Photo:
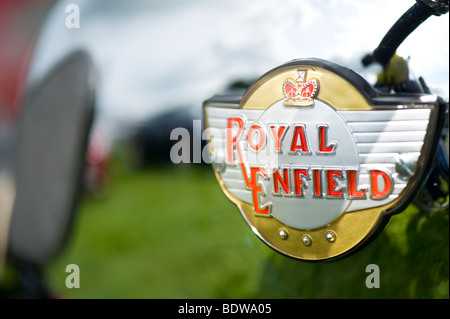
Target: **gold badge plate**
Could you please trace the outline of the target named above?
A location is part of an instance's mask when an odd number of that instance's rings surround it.
[[[435,131],[439,124],[440,104],[435,96],[408,96],[401,99],[378,94],[358,75],[350,70],[326,61],[313,59],[292,61],[263,75],[240,97],[215,96],[204,103],[204,116],[209,135],[208,143],[216,177],[224,193],[238,208],[253,232],[272,248],[290,257],[311,261],[331,260],[348,254],[363,246],[385,225],[391,215],[400,212],[409,202],[420,186],[426,166],[436,145]],[[343,207],[334,214],[327,212]],[[298,126],[302,128],[301,134],[296,134]],[[259,173],[251,175],[251,167]],[[270,160],[274,158],[278,162],[274,165]],[[322,184],[320,188],[313,184]]]

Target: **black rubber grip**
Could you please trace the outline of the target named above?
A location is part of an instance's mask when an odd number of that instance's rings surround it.
[[[433,11],[428,7],[420,2],[417,2],[406,12],[401,16],[399,20],[395,23],[384,37],[377,48],[374,50],[373,54],[365,56],[361,62],[366,66],[374,62],[378,62],[384,67],[388,65],[390,60],[400,45],[408,35],[412,33],[418,26],[433,14]]]

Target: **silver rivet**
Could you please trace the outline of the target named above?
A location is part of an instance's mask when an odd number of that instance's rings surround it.
[[[308,235],[304,235],[302,239],[303,244],[306,246],[310,246],[312,243],[312,238]]]
[[[289,236],[289,235],[286,229],[282,228],[284,229],[280,229],[279,234],[279,236],[282,238],[280,239],[286,240]]]
[[[336,238],[336,234],[332,231],[328,231],[325,236],[326,236],[326,238],[328,241],[332,243],[333,242],[335,242]]]

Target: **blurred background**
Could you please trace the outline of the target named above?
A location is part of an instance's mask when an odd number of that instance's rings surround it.
[[[281,3],[274,0],[226,1],[161,1],[125,0],[103,1],[5,0],[0,3],[0,177],[4,176],[15,131],[26,108],[28,92],[36,88],[61,61],[72,52],[83,49],[91,58],[94,113],[83,155],[82,191],[61,250],[41,263],[38,277],[53,297],[64,298],[448,298],[448,209],[425,213],[412,205],[403,213],[393,217],[379,238],[362,251],[348,258],[334,262],[314,264],[293,260],[278,254],[267,247],[250,231],[237,209],[223,194],[210,167],[205,163],[171,164],[169,156],[171,146],[170,133],[174,127],[192,128],[192,120],[202,120],[202,102],[216,93],[235,88],[245,88],[265,72],[292,59],[313,57],[325,59],[349,67],[373,83],[381,67],[374,65],[364,69],[360,59],[375,48],[392,25],[416,1],[410,0],[394,1],[286,1]],[[408,59],[412,77],[422,76],[432,92],[449,101],[449,20],[447,16],[431,17],[402,43],[397,53]],[[0,290],[3,296],[20,296],[24,280],[13,259],[6,259]],[[369,290],[365,285],[367,264],[378,264],[381,274],[381,288]],[[77,264],[80,270],[80,288],[66,288],[67,264]],[[3,219],[3,233],[7,231],[7,219]],[[50,181],[40,180],[43,188]]]

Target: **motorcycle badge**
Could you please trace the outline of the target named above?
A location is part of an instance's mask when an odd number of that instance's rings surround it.
[[[272,70],[261,77],[243,94],[229,94],[217,95],[204,102],[204,118],[209,138],[208,143],[213,166],[219,184],[226,195],[239,209],[244,219],[257,236],[278,252],[297,259],[312,261],[332,260],[355,252],[375,237],[393,214],[399,213],[411,202],[424,180],[424,173],[429,166],[438,141],[438,133],[442,129],[444,107],[441,99],[431,95],[384,95],[376,91],[362,78],[351,70],[324,60],[310,59],[293,61]]]

